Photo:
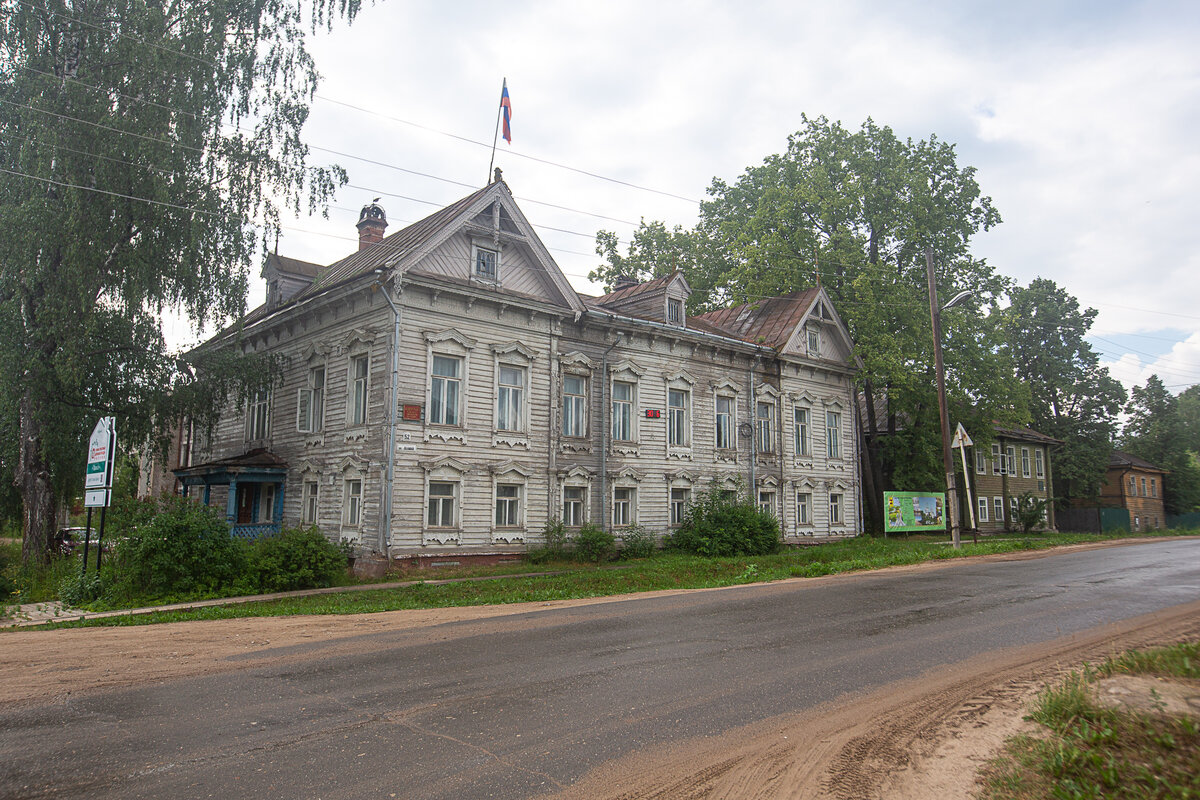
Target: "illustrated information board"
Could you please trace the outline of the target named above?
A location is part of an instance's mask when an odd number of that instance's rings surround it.
[[[946,529],[945,504],[945,493],[895,492],[884,492],[884,500],[887,531],[908,532],[942,532]]]

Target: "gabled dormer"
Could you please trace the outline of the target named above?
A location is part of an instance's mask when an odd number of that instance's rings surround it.
[[[686,328],[686,303],[692,290],[681,272],[676,271],[668,275],[642,283],[632,278],[618,278],[613,291],[597,299],[595,303],[608,309],[633,316],[652,320],[681,328]]]
[[[268,255],[261,272],[267,286],[267,297],[266,304],[268,309],[273,309],[288,301],[299,292],[311,285],[321,267],[313,263],[285,257],[273,253]]]

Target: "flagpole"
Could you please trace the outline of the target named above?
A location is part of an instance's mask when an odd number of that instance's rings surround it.
[[[497,106],[497,119],[495,129],[490,161],[485,185],[489,185],[492,180],[494,162],[494,158],[498,141],[498,136],[503,110],[503,105],[502,103]],[[506,88],[506,77],[503,78],[502,89]]]

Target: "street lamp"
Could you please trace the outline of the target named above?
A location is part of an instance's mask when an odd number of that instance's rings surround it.
[[[926,249],[927,280],[931,314],[940,423],[943,449],[943,459],[947,492],[947,512],[950,517],[953,549],[961,549],[961,540],[957,498],[956,475],[951,452],[951,438],[945,389],[944,367],[941,346],[941,332],[940,311],[960,305],[973,293],[969,290],[960,292],[943,307],[939,308],[931,249]]]

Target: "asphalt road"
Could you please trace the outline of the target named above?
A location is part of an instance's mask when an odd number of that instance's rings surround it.
[[[870,574],[823,582],[799,581],[597,604],[397,631],[279,650],[280,664],[58,700],[41,707],[0,710],[0,797],[177,798],[526,798],[567,786],[598,764],[657,745],[708,735],[818,705],[852,691],[873,688],[1002,647],[1039,643],[1200,598],[1200,540],[1182,540],[1067,553],[1023,561],[956,563],[937,570]]]

